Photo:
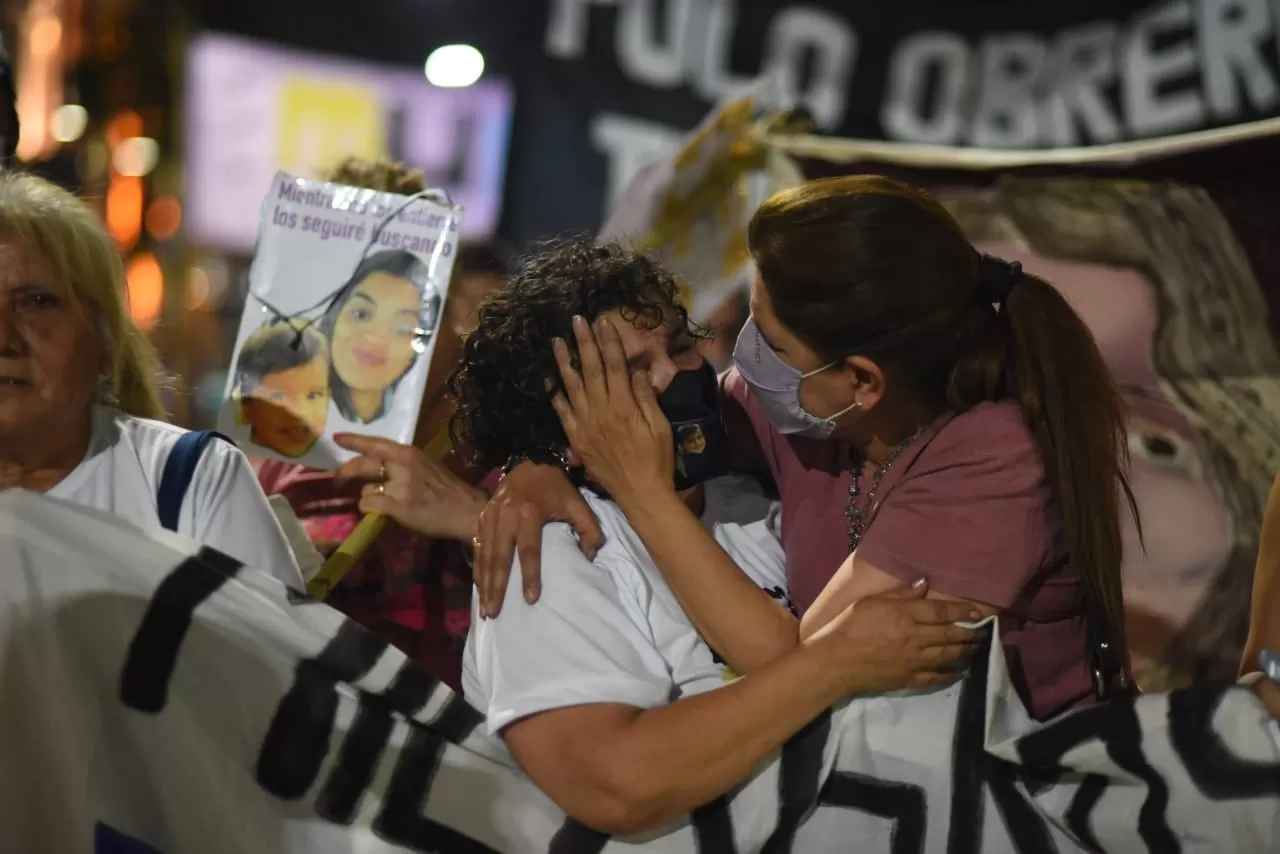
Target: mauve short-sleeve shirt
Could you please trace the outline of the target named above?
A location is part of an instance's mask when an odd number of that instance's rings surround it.
[[[1067,557],[1059,517],[1047,485],[1038,448],[1014,402],[983,403],[963,414],[941,418],[898,458],[878,488],[877,501],[859,548],[859,560],[906,582],[927,578],[932,590],[1001,608],[1000,627],[1013,681],[1037,720],[1092,701],[1080,576]],[[791,600],[804,613],[849,554],[845,513],[852,476],[840,443],[778,434],[736,371],[731,369],[721,379],[727,409],[738,407],[748,418],[779,488],[783,507],[782,536]],[[731,425],[736,413],[725,413]]]

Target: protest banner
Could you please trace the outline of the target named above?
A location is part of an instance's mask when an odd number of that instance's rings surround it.
[[[330,469],[354,455],[334,444],[332,437],[343,432],[373,435],[408,444],[413,438],[457,245],[461,210],[433,191],[410,197],[297,178],[282,172],[277,175],[262,206],[258,244],[249,277],[249,286],[217,427],[248,452]]]
[[[537,854],[636,852],[796,852],[845,854],[853,839],[864,854],[1143,851],[1263,852],[1273,850],[1280,817],[1280,753],[1267,712],[1249,690],[1214,684],[1108,703],[1040,723],[1031,722],[1012,685],[998,638],[979,651],[963,682],[942,689],[852,699],[821,715],[734,790],[667,828],[634,839],[613,839],[567,818],[521,771],[475,709],[396,650],[328,607],[287,590],[278,580],[168,531],[137,529],[111,515],[12,489],[0,498],[0,613],[0,809],[0,850],[68,854],[312,854],[418,852]]]
[[[681,137],[719,102],[755,77],[780,73],[788,98],[810,111],[820,132],[844,138],[1010,150],[1042,150],[1159,138],[1275,117],[1280,109],[1280,53],[1275,49],[1280,9],[1264,0],[1086,0],[1070,3],[922,0],[875,4],[817,0],[545,0],[520,5],[542,10],[540,31],[531,19],[522,66],[504,214],[504,234],[518,243],[564,230],[595,230],[641,165],[678,147]]]

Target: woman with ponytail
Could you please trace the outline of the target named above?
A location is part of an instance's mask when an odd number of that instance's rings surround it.
[[[67,191],[32,174],[0,173],[0,489],[20,488],[116,514],[139,526],[166,526],[245,563],[271,572],[289,585],[301,588],[301,577],[291,549],[246,458],[229,442],[198,443],[188,478],[172,477],[164,490],[166,465],[188,432],[165,422],[159,396],[160,364],[155,349],[127,314],[124,266],[114,242],[90,207]]]
[[[977,253],[942,205],[926,192],[885,178],[861,176],[813,181],[780,193],[763,203],[749,226],[749,242],[760,274],[751,294],[751,316],[736,345],[735,368],[722,377],[722,404],[736,443],[754,451],[781,491],[790,594],[802,616],[791,619],[741,575],[673,499],[658,451],[669,438],[670,426],[638,417],[645,409],[606,344],[602,360],[562,366],[568,394],[559,407],[574,453],[623,509],[704,638],[742,674],[760,666],[811,635],[866,596],[924,579],[932,597],[966,600],[997,614],[1012,678],[1033,716],[1042,720],[1128,686],[1120,571],[1122,512],[1137,512],[1125,478],[1124,412],[1119,394],[1088,329],[1055,288],[1011,263]],[[502,516],[550,514],[550,473],[524,465],[498,491],[478,538],[485,546],[476,566],[481,595],[506,583],[496,566],[511,539]],[[591,339],[576,344],[594,353]]]

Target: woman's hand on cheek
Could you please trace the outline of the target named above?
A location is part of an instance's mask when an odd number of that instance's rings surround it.
[[[574,317],[574,329],[582,370],[574,369],[567,344],[558,338],[553,346],[564,389],[552,401],[572,449],[591,477],[616,498],[639,495],[658,489],[672,490],[674,478],[674,454],[670,425],[660,407],[646,372],[629,375],[619,334],[607,319],[597,321],[595,334],[583,318]]]

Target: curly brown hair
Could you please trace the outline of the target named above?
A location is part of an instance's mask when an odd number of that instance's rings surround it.
[[[474,451],[476,465],[487,470],[504,464],[513,457],[548,462],[568,443],[550,400],[562,387],[551,344],[558,336],[568,344],[575,364],[579,364],[571,322],[576,314],[590,321],[615,309],[639,329],[654,329],[671,322],[684,325],[696,337],[703,337],[679,302],[677,279],[653,258],[612,243],[597,244],[592,238],[574,237],[543,244],[519,264],[505,288],[482,304],[478,326],[465,342],[462,363],[449,382],[458,406],[450,428],[456,446],[467,445]]]
[[[356,157],[347,157],[324,175],[324,179],[330,182],[402,195],[413,195],[426,189],[426,177],[421,170],[408,168],[402,163],[383,158],[368,160]]]

